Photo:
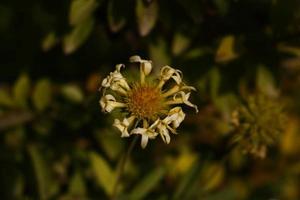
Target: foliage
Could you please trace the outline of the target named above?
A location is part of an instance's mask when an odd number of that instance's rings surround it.
[[[300,56],[300,11],[300,3],[296,0],[177,0],[131,0],[125,1],[103,0],[20,1],[14,0],[3,0],[0,4],[0,66],[0,199],[112,199],[120,159],[128,147],[130,140],[120,138],[119,132],[111,126],[114,117],[102,113],[98,102],[100,97],[98,90],[102,79],[120,63],[125,62],[134,54],[153,61],[153,71],[157,73],[160,66],[169,65],[181,70],[189,84],[198,87],[192,102],[197,104],[200,113],[194,115],[192,109],[181,127],[168,146],[159,140],[149,142],[147,148],[142,150],[139,145],[135,146],[130,156],[119,184],[117,199],[224,199],[300,199],[300,165],[298,157],[300,151]],[[268,149],[265,154],[257,151],[252,155],[243,153],[239,147],[249,152],[249,145],[259,145]],[[129,66],[128,77],[136,77],[136,66]],[[268,137],[261,136],[267,132]]]

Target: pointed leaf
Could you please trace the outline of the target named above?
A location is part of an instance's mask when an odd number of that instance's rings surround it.
[[[139,0],[135,3],[137,3],[136,8],[136,12],[138,27],[139,32],[141,36],[145,36],[149,34],[150,32],[154,27],[156,23],[158,15],[158,6],[157,1],[152,1],[149,5],[145,5],[142,0]]]
[[[126,23],[126,18],[123,16],[127,13],[123,12],[129,9],[125,6],[129,4],[125,1],[110,0],[108,3],[108,8],[107,12],[108,16],[108,23],[111,31],[113,32],[117,32],[121,29],[123,28]]]
[[[149,193],[155,189],[165,174],[165,169],[160,167],[155,169],[146,176],[141,182],[137,184],[131,192],[130,198],[129,199],[137,200],[140,199],[144,199]]]
[[[174,55],[178,55],[182,53],[189,47],[190,43],[190,38],[180,33],[176,33],[173,40],[172,45],[172,52]]]
[[[13,91],[14,100],[17,106],[24,108],[27,107],[28,102],[27,101],[29,96],[30,88],[30,81],[28,76],[24,74],[20,76],[14,86]]]
[[[81,196],[86,194],[86,188],[83,177],[82,176],[80,172],[78,171],[77,171],[72,178],[71,178],[69,187],[68,192],[73,195],[74,195],[78,196],[77,195]]]
[[[72,25],[76,25],[81,24],[81,23],[89,18],[95,10],[97,8],[98,4],[96,0],[73,0],[71,4],[71,6],[69,16],[69,23]]]
[[[49,80],[45,79],[42,79],[38,81],[34,89],[33,96],[32,95],[33,104],[38,111],[42,111],[50,104],[51,100],[51,93],[52,93],[51,89],[51,85]]]
[[[109,164],[98,154],[94,152],[91,152],[89,156],[90,158],[92,170],[95,175],[96,180],[98,185],[103,188],[107,195],[110,196],[112,195],[114,185],[115,185],[116,176],[114,171],[110,168]]]
[[[38,192],[39,199],[44,200],[48,199],[56,192],[57,188],[57,184],[54,184],[53,179],[51,179],[49,169],[50,169],[44,159],[44,156],[40,154],[40,152],[36,146],[32,145],[28,147],[28,152],[31,159],[31,160],[35,174],[36,182],[37,182]]]
[[[84,97],[83,98],[83,93],[81,89],[81,88],[77,87],[79,86],[73,85],[66,85],[62,87],[61,90],[62,95],[67,99],[75,103],[80,103],[82,102]]]
[[[221,41],[216,53],[215,57],[215,61],[219,63],[222,63],[230,61],[236,58],[237,58],[238,55],[236,53],[234,49],[235,41],[235,37],[231,35],[224,37]]]
[[[77,50],[87,39],[89,36],[92,30],[94,25],[94,21],[92,18],[88,18],[88,19],[81,23],[75,26],[71,32],[69,34],[65,36],[63,43],[63,49],[65,54],[70,54]]]
[[[10,94],[8,93],[9,92],[3,89],[0,89],[0,106],[10,107],[13,106],[14,103],[12,98]]]
[[[277,96],[278,94],[278,92],[275,86],[275,81],[272,74],[268,69],[263,66],[259,66],[257,73],[256,83],[257,89],[261,92],[272,97]]]

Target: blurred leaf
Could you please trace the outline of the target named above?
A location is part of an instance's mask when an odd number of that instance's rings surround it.
[[[214,0],[214,2],[218,9],[221,15],[223,15],[227,14],[229,6],[228,4],[231,4],[227,1],[225,0]]]
[[[101,146],[109,158],[113,160],[116,160],[122,151],[124,147],[124,146],[122,142],[117,134],[110,134],[106,132],[99,132],[99,134],[97,134],[98,140],[100,142]]]
[[[236,58],[237,58],[238,55],[236,53],[234,49],[235,42],[235,38],[233,35],[229,35],[229,36],[224,37],[221,41],[216,53],[215,57],[215,61],[218,63],[222,63],[230,61]]]
[[[210,74],[210,92],[211,98],[215,100],[216,99],[217,99],[219,91],[220,86],[221,78],[220,72],[218,68],[214,67],[215,68],[211,69]]]
[[[13,106],[13,100],[11,96],[8,92],[9,91],[3,90],[5,89],[0,89],[0,106],[10,107]]]
[[[141,180],[133,189],[130,194],[130,198],[128,199],[136,200],[143,199],[154,189],[155,189],[165,174],[165,169],[161,167],[159,167],[150,172],[149,173],[146,177]]]
[[[271,97],[274,97],[278,95],[278,92],[275,86],[275,81],[272,74],[268,69],[263,66],[259,66],[257,73],[256,82],[256,86],[259,91],[262,92],[267,95]]]
[[[186,199],[187,190],[193,186],[197,181],[200,170],[200,166],[198,162],[196,162],[191,168],[183,177],[176,188],[173,195],[173,200]]]
[[[173,40],[172,47],[172,53],[175,55],[180,55],[182,53],[189,47],[190,43],[190,38],[180,33],[176,33]]]
[[[98,2],[95,0],[73,0],[71,4],[71,6],[69,16],[69,21],[71,25],[77,25],[81,24],[89,18],[98,6]]]
[[[39,199],[44,200],[46,200],[50,198],[56,191],[58,189],[57,186],[52,180],[50,176],[50,172],[48,170],[50,169],[49,166],[44,159],[46,158],[42,155],[41,156],[40,152],[35,145],[31,145],[29,146],[28,147],[28,152],[31,159],[34,170],[36,180],[38,189],[38,193]]]
[[[43,40],[42,43],[42,47],[43,51],[48,51],[54,47],[58,42],[59,39],[58,38],[54,32],[50,32],[50,34],[49,32]]]
[[[64,39],[63,44],[64,53],[66,54],[70,54],[77,50],[87,39],[89,36],[92,30],[94,25],[94,20],[91,18],[89,18],[74,27],[72,31],[67,35],[66,35]]]
[[[22,74],[18,79],[15,84],[13,90],[13,92],[14,100],[17,106],[19,106],[23,108],[27,107],[28,102],[27,101],[29,96],[30,88],[30,81],[28,76],[24,74]]]
[[[233,188],[229,187],[227,187],[221,190],[222,191],[217,191],[212,193],[205,197],[203,197],[200,199],[207,200],[221,200],[219,199],[225,200],[229,200],[238,199],[237,196],[236,192]]]
[[[86,194],[86,188],[83,177],[82,176],[80,172],[78,171],[77,171],[72,178],[71,178],[69,187],[68,192],[73,195],[79,196],[79,197]]]
[[[157,68],[168,64],[171,62],[170,56],[168,54],[167,50],[167,46],[166,41],[164,41],[161,37],[158,41],[151,44],[149,46],[150,59],[153,61],[154,66],[157,66],[156,70],[160,68]]]
[[[225,171],[223,166],[219,164],[209,164],[203,169],[201,181],[202,183],[202,190],[206,191],[210,191],[219,187],[222,182],[223,182],[225,174]]]
[[[292,118],[288,120],[284,134],[282,134],[280,142],[280,146],[281,152],[285,155],[296,155],[299,153],[300,149],[299,134],[298,135],[299,127],[299,123],[297,119],[294,119]]]
[[[278,50],[282,52],[288,53],[295,56],[300,57],[300,47],[293,46],[289,46],[284,44],[279,44],[278,46]]]
[[[89,158],[90,156],[91,165],[93,172],[95,175],[96,180],[98,185],[103,188],[107,195],[110,196],[112,195],[114,185],[115,185],[116,178],[116,174],[115,173],[110,167],[108,163],[98,154],[94,152],[91,152]]]
[[[49,80],[45,79],[42,79],[38,81],[34,89],[33,96],[32,95],[33,104],[38,111],[42,111],[49,106],[49,105],[51,101],[51,97],[52,93],[51,88],[51,84]]]
[[[125,15],[124,11],[125,11],[129,8],[126,8],[126,4],[128,4],[128,2],[124,1],[110,0],[108,3],[108,8],[107,12],[108,16],[108,23],[111,31],[113,32],[117,32],[121,29],[123,28],[126,23],[126,18],[123,16]]]
[[[188,60],[196,59],[200,57],[202,57],[208,54],[211,54],[213,52],[212,49],[204,47],[200,48],[198,48],[192,49],[188,51],[184,54],[184,58]]]
[[[65,98],[75,103],[81,103],[83,100],[84,96],[82,91],[81,88],[75,85],[66,85],[61,88],[61,92]]]
[[[146,6],[142,0],[137,0],[136,3],[136,12],[138,27],[139,32],[141,36],[145,36],[149,34],[150,32],[154,27],[156,23],[158,15],[158,6],[157,1],[153,1],[147,5]]]

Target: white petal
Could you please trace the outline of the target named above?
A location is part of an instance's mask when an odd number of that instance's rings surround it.
[[[161,70],[161,79],[164,81],[166,81],[170,79],[170,78],[174,79],[177,84],[180,84],[182,81],[182,74],[180,70],[177,70],[169,66],[164,66]]]
[[[108,94],[104,96],[100,99],[100,104],[103,110],[103,111],[107,112],[111,112],[114,109],[118,107],[123,107],[127,106],[123,103],[117,102],[115,98],[115,97],[110,94]]]
[[[147,146],[148,140],[148,136],[145,134],[143,134],[141,140],[141,147],[144,148]]]
[[[150,74],[152,69],[152,65],[151,61],[144,61],[146,62],[142,62],[141,65],[141,69],[142,73],[146,76]]]

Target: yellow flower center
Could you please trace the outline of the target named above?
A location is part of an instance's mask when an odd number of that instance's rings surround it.
[[[155,117],[162,112],[163,105],[162,101],[163,99],[159,90],[155,87],[154,87],[147,85],[139,85],[135,87],[129,92],[127,99],[128,107],[129,112],[141,119],[146,119],[144,118],[150,119]]]

